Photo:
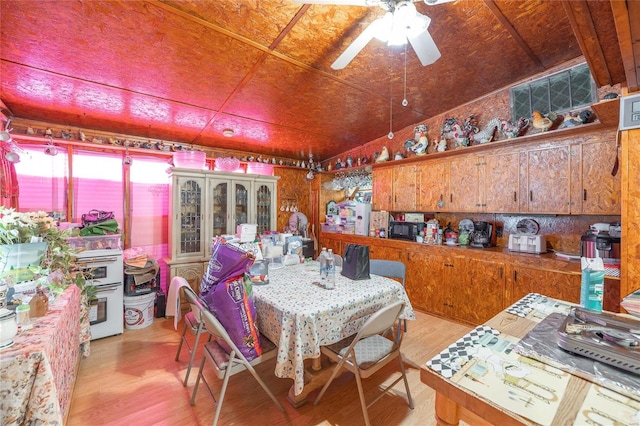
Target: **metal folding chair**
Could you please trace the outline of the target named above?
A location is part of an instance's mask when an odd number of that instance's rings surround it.
[[[337,363],[328,381],[323,387],[316,399],[314,405],[318,403],[329,386],[343,367],[354,374],[356,379],[360,401],[366,425],[370,425],[368,413],[368,408],[378,400],[401,380],[404,380],[408,404],[412,410],[414,406],[400,350],[402,338],[402,330],[394,326],[405,305],[401,300],[381,309],[372,315],[365,323],[355,337],[351,337],[329,346],[321,346],[321,352],[329,358]],[[362,379],[370,377],[395,358],[398,358],[401,376],[383,390],[377,397],[367,404],[364,394]]]

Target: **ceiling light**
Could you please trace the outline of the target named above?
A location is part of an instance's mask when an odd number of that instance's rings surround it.
[[[222,132],[223,136],[228,137],[232,137],[234,135],[234,131],[231,129],[224,129]]]

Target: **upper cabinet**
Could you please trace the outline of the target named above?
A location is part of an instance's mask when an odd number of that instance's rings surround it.
[[[485,212],[498,213],[511,213],[518,212],[519,188],[520,177],[519,162],[520,157],[519,153],[507,152],[505,153],[487,154],[479,161],[480,165],[481,180],[480,191],[480,201],[478,208]]]
[[[257,224],[259,232],[276,229],[276,212],[277,178],[273,177],[204,171],[173,170],[171,177],[170,225],[169,240],[171,260],[195,260],[208,257],[211,239],[219,235],[235,234],[237,225],[245,223]]]
[[[392,182],[393,192],[393,196],[392,211],[410,211],[415,209],[416,203],[416,165],[403,165],[393,169],[393,178]]]
[[[448,161],[433,161],[435,162],[422,163],[417,166],[416,211],[449,211],[450,207],[449,202],[449,183],[450,169]]]
[[[521,153],[520,158],[522,180],[521,184],[520,211],[528,213],[559,214],[570,214],[570,186],[571,166],[570,145],[533,149]]]
[[[393,168],[382,168],[380,169],[374,169],[372,173],[372,210],[384,210],[389,211],[393,210]]]
[[[557,140],[545,139],[545,143],[511,143],[497,144],[494,150],[489,143],[476,150],[467,152],[463,149],[433,159],[426,156],[407,164],[400,164],[395,167],[388,166],[373,169],[373,210],[444,212],[617,215],[621,214],[621,187],[620,174],[613,174],[617,148],[614,131],[589,132],[578,137],[565,137]]]
[[[581,145],[572,146],[572,158],[579,160],[580,167],[575,168],[578,176],[572,178],[572,213],[580,214],[619,215],[621,211],[621,185],[620,172],[613,169],[618,158],[617,154],[618,146],[615,140],[586,139]]]

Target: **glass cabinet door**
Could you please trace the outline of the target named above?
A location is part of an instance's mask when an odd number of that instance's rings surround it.
[[[258,232],[261,234],[268,230],[272,230],[272,211],[275,195],[273,189],[273,183],[257,182],[255,183],[256,203],[256,220]]]
[[[234,227],[230,232],[235,234],[236,228],[239,224],[249,223],[249,188],[250,182],[240,181],[234,181],[235,196],[234,201]]]
[[[212,236],[216,236],[223,235],[228,233],[229,206],[229,195],[228,191],[229,185],[228,181],[213,181],[211,196],[212,216],[212,228],[213,232]]]
[[[178,182],[179,192],[179,233],[178,237],[179,245],[179,255],[200,254],[203,248],[203,231],[202,227],[203,211],[203,197],[204,179],[180,178]]]

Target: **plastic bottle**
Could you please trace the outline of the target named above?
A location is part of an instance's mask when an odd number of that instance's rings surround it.
[[[320,276],[321,280],[322,280],[326,279],[327,267],[327,248],[323,247],[320,254],[317,259],[320,264]]]
[[[335,289],[335,262],[333,253],[332,249],[328,249],[326,256],[326,267],[327,275],[325,285],[325,289]]]
[[[582,307],[599,312],[601,312],[603,308],[604,279],[605,273],[602,259],[597,259],[585,258],[583,257],[581,261],[582,265],[581,290],[580,297],[580,303]]]

